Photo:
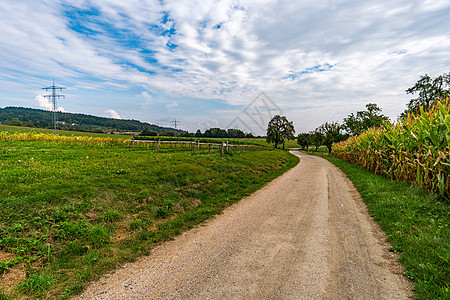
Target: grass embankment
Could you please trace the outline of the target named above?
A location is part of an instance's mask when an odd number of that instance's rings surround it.
[[[415,284],[416,299],[450,299],[450,267],[449,263],[450,255],[450,208],[446,200],[440,199],[437,195],[428,193],[422,189],[414,188],[405,183],[387,179],[379,175],[374,174],[367,170],[333,157],[322,154],[317,154],[327,159],[341,169],[353,183],[361,195],[368,208],[369,212],[388,236],[388,240],[392,246],[392,251],[398,253],[400,261],[406,269],[405,273]]]
[[[235,153],[222,156],[217,152],[196,154],[184,151],[166,151],[158,153],[142,148],[130,149],[125,143],[90,141],[13,141],[6,139],[0,141],[0,266],[1,279],[0,299],[18,298],[67,298],[82,291],[86,284],[123,263],[149,253],[151,247],[197,225],[218,213],[225,207],[258,189],[267,182],[281,174],[296,164],[299,160],[285,151],[262,151]]]

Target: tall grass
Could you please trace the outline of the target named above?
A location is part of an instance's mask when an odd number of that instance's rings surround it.
[[[123,140],[115,138],[106,137],[86,136],[77,136],[73,135],[69,136],[63,135],[57,135],[46,133],[39,133],[31,131],[27,132],[15,132],[13,133],[5,131],[0,131],[0,140],[15,141],[45,141],[76,142],[83,142],[97,144],[114,143],[121,144],[130,142],[127,140]]]
[[[413,183],[426,189],[437,193],[448,200],[450,196],[450,105],[448,99],[438,103],[434,108],[426,112],[422,108],[417,116],[411,115],[395,124],[386,123],[383,127],[376,129],[370,129],[359,136],[350,138],[346,141],[334,145],[334,156],[351,163],[359,165],[388,178]]]

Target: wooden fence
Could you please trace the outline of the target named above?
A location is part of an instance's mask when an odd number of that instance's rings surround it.
[[[201,151],[208,152],[219,151],[223,155],[229,152],[233,153],[234,152],[254,151],[261,150],[267,150],[268,148],[261,146],[257,145],[237,144],[232,144],[227,141],[223,141],[222,143],[212,142],[211,143],[205,142],[200,142],[200,140],[188,141],[175,141],[153,140],[142,140],[138,139],[130,138],[130,147],[133,148],[140,144],[146,145],[146,147],[158,152],[162,149],[184,150],[188,150],[194,153],[200,153]]]

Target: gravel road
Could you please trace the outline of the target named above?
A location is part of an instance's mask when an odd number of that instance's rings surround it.
[[[243,199],[206,224],[183,234],[173,240],[155,248],[151,255],[124,267],[92,284],[78,299],[391,299],[408,299],[412,296],[410,284],[401,274],[401,270],[384,239],[383,233],[369,216],[365,206],[352,184],[338,168],[323,159],[293,151],[302,160],[299,164],[252,195]]]

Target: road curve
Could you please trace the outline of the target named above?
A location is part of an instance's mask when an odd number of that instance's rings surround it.
[[[401,270],[384,240],[384,235],[370,217],[358,193],[351,183],[339,169],[324,159],[292,151],[302,160],[299,164],[252,195],[245,198],[202,226],[185,233],[173,240],[155,248],[151,255],[125,267],[91,285],[78,299],[391,299],[407,299],[411,297],[410,283],[401,275]]]

